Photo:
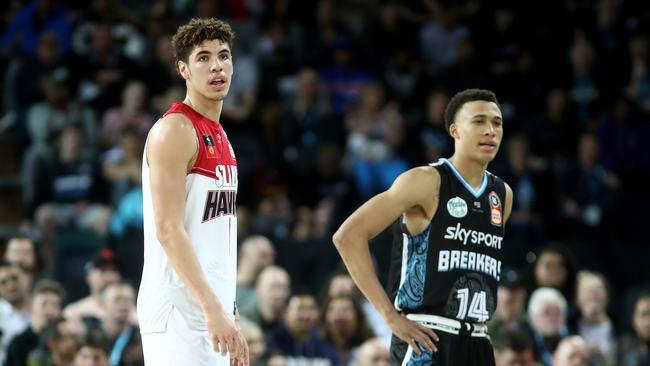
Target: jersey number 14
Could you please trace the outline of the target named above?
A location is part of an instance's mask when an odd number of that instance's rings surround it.
[[[486,295],[485,291],[482,291],[474,293],[470,303],[469,298],[469,288],[458,289],[456,297],[459,301],[459,309],[456,317],[463,320],[467,317],[475,319],[479,322],[485,322],[489,317],[486,305]]]

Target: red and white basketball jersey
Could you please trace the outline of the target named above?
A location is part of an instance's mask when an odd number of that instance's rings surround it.
[[[221,124],[200,114],[184,103],[177,102],[164,114],[181,113],[192,122],[198,138],[199,150],[195,164],[187,175],[185,191],[186,201],[184,225],[204,273],[212,289],[228,314],[232,314],[235,300],[237,249],[236,197],[238,185],[237,164],[233,149]],[[202,311],[172,267],[157,237],[150,186],[149,170],[145,149],[142,174],[144,226],[144,265],[137,303],[137,311],[142,333],[162,332],[166,331],[166,324],[173,307],[178,308],[191,327],[201,331],[206,329]],[[160,121],[157,123],[174,123],[167,121]]]

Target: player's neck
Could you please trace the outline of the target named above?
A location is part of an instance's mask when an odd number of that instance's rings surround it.
[[[483,177],[487,167],[487,163],[481,163],[463,156],[457,153],[455,153],[449,160],[455,167],[468,184],[474,188],[480,187],[483,181]]]
[[[183,102],[191,107],[196,111],[202,115],[214,121],[218,122],[222,111],[223,101],[216,101],[210,100],[202,96],[201,94],[192,92],[188,87],[188,89],[186,96]]]

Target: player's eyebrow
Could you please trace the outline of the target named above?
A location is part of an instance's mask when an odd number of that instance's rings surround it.
[[[206,50],[202,50],[200,51],[196,54],[195,58],[197,58],[203,55],[210,55],[211,53],[210,51]]]
[[[488,118],[489,116],[485,114],[479,114],[472,116],[471,119]],[[501,117],[497,115],[491,118],[498,120],[502,120],[502,117]]]

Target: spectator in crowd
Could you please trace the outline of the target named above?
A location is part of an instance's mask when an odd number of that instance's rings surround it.
[[[374,336],[372,331],[367,323],[363,312],[359,303],[354,300],[351,296],[338,296],[329,299],[323,304],[322,319],[322,323],[324,328],[325,338],[335,346],[342,365],[351,365],[355,364],[356,353],[361,344]]]
[[[34,241],[30,237],[23,235],[19,235],[8,238],[4,258],[8,263],[22,268],[31,276],[30,279],[31,280],[40,273],[40,265],[37,250]]]
[[[29,313],[29,297],[28,290],[31,283],[24,284],[26,283],[22,277],[22,267],[20,267],[5,261],[0,261],[0,299],[2,299],[12,306],[15,310],[26,314]]]
[[[16,113],[20,117],[33,104],[40,101],[43,97],[40,83],[44,77],[50,74],[57,68],[64,66],[64,58],[62,57],[60,43],[55,33],[47,31],[39,35],[38,48],[35,56],[25,58],[19,57],[15,57],[9,63],[6,74],[4,76],[5,83],[4,88],[4,107],[6,111]]]
[[[625,92],[631,99],[635,101],[637,105],[645,111],[650,113],[650,56],[648,36],[641,33],[635,35],[628,40],[628,50],[630,63],[628,67],[629,71],[628,79],[625,88]]]
[[[263,366],[267,355],[267,349],[264,334],[259,326],[245,318],[240,318],[240,324],[244,336],[248,345],[249,351],[249,362],[251,366]]]
[[[542,218],[538,215],[539,209],[538,205],[544,192],[538,185],[543,181],[540,177],[545,168],[545,163],[531,154],[527,137],[523,135],[516,135],[510,137],[506,145],[507,160],[505,166],[497,174],[508,183],[517,194],[517,198],[513,204],[512,210],[506,230],[506,236],[511,244],[510,248],[504,255],[504,261],[518,267],[523,264],[527,253],[536,249],[544,241],[544,230]]]
[[[28,310],[29,304],[28,294],[24,287],[20,285],[20,279],[19,270],[16,266],[4,261],[0,261],[0,364],[4,363],[8,346],[12,339],[17,335],[25,331],[29,326],[30,322],[30,318]]]
[[[304,68],[299,71],[296,77],[296,90],[288,100],[285,107],[288,111],[280,122],[279,129],[279,135],[281,143],[284,149],[284,153],[291,169],[291,173],[297,180],[294,185],[305,190],[307,184],[314,185],[313,178],[317,167],[313,163],[316,159],[320,148],[327,142],[336,141],[341,135],[340,127],[332,120],[330,103],[324,98],[319,82],[319,77],[316,71],[310,68]]]
[[[120,107],[114,107],[106,111],[102,119],[101,130],[101,142],[104,147],[109,148],[118,145],[123,135],[122,132],[126,127],[132,127],[137,134],[138,141],[144,141],[151,127],[155,121],[146,109],[147,103],[147,89],[144,83],[137,81],[131,81],[126,84],[122,92],[122,101]]]
[[[110,194],[110,201],[112,207],[117,207],[123,197],[132,190],[140,190],[142,177],[142,156],[144,148],[144,140],[134,126],[126,126],[120,132],[119,145],[112,148],[105,153],[102,160],[102,170],[104,178],[111,185]],[[137,204],[142,205],[141,201]],[[142,217],[138,218],[141,222]]]
[[[99,166],[94,159],[86,158],[82,155],[83,138],[80,128],[76,125],[66,125],[61,132],[60,139],[60,148],[52,160],[43,158],[36,166],[30,167],[29,181],[34,191],[33,199],[27,203],[35,215],[35,222],[42,235],[44,244],[44,256],[48,265],[53,259],[53,245],[58,227],[70,225],[74,228],[92,231],[99,235],[107,235],[110,216],[110,209],[102,203],[102,182]]]
[[[553,366],[553,355],[560,341],[568,335],[567,322],[567,303],[565,299],[559,291],[555,289],[546,287],[541,287],[534,291],[531,296],[528,307],[528,314],[536,358],[543,366]]]
[[[596,56],[595,51],[590,42],[583,38],[577,38],[570,48],[570,61],[571,67],[570,82],[570,97],[576,103],[579,121],[585,124],[592,122],[596,115],[595,110],[600,102],[604,100],[603,90],[598,77],[600,74],[596,69]]]
[[[525,331],[529,328],[525,311],[526,297],[526,289],[521,274],[517,271],[511,268],[503,268],[501,274],[501,279],[498,286],[497,293],[498,302],[497,307],[491,319],[488,323],[488,327],[491,335],[496,339],[501,337],[506,333]]]
[[[5,366],[26,366],[29,353],[39,345],[39,337],[49,322],[60,317],[64,294],[64,291],[60,284],[51,280],[43,279],[36,283],[31,294],[31,300],[30,311],[31,319],[29,327],[23,332],[15,336],[8,346]]]
[[[378,338],[370,338],[363,343],[359,348],[357,357],[356,358],[356,365],[361,366],[390,366],[390,355],[388,347],[385,345],[384,341]]]
[[[324,303],[328,301],[332,298],[341,297],[351,297],[360,304],[363,311],[363,315],[375,336],[383,340],[385,345],[389,347],[392,335],[392,332],[381,315],[363,295],[358,288],[347,271],[336,271],[331,275],[327,285],[324,287],[326,291],[320,300]]]
[[[364,87],[359,103],[352,108],[345,116],[345,125],[348,132],[347,145],[348,155],[361,200],[367,199],[377,192],[387,189],[397,176],[408,169],[408,164],[397,154],[404,138],[403,119],[396,104],[386,102],[385,89],[380,83],[372,83]]]
[[[492,338],[494,349],[496,366],[536,366],[540,365],[535,360],[535,355],[532,341],[528,333],[523,330],[506,330],[497,336]]]
[[[551,244],[539,249],[532,264],[527,269],[527,292],[529,299],[535,289],[542,287],[548,287],[557,289],[561,292],[566,301],[569,301],[568,315],[574,314],[574,305],[577,270],[577,265],[571,250],[565,246],[560,244]]]
[[[290,278],[287,272],[279,266],[267,266],[260,274],[257,281],[255,290],[256,296],[256,301],[246,308],[241,308],[241,315],[249,319],[261,327],[265,333],[276,326],[284,314],[286,303],[290,293]]]
[[[318,327],[319,311],[314,296],[302,293],[295,293],[289,300],[283,322],[268,333],[267,342],[270,352],[275,351],[298,362],[313,363],[317,362],[332,366],[343,365],[333,345],[321,336]]]
[[[73,362],[72,366],[109,366],[109,345],[108,341],[103,333],[99,331],[95,331],[89,330],[81,340]]]
[[[599,161],[600,142],[598,136],[592,133],[584,133],[579,139],[576,165],[570,168],[561,178],[562,185],[561,198],[561,213],[568,222],[568,235],[582,241],[588,241],[599,240],[604,234],[608,234],[607,230],[610,226],[605,224],[612,216],[620,183],[618,177],[604,168]]]
[[[117,265],[110,250],[106,249],[92,260],[86,264],[86,279],[90,292],[88,296],[66,306],[64,310],[64,316],[69,319],[83,320],[85,318],[89,318],[102,319],[106,310],[102,301],[102,293],[109,284],[119,281],[121,276]]]
[[[55,34],[60,45],[62,54],[68,53],[70,46],[70,39],[73,23],[68,15],[68,11],[64,4],[52,1],[40,0],[36,0],[30,2],[18,12],[8,25],[4,33],[0,39],[0,51],[4,52],[8,49],[15,49],[17,53],[23,55],[34,56],[36,52],[39,37],[42,33],[47,31]]]
[[[109,23],[94,23],[90,26],[89,35],[90,43],[86,54],[80,58],[76,67],[80,72],[81,83],[79,92],[81,100],[89,104],[99,115],[103,115],[105,111],[119,103],[120,96],[124,86],[127,82],[135,78],[138,69],[135,63],[124,55],[121,49],[116,46],[116,33]]]
[[[578,137],[579,132],[583,131],[584,127],[575,123],[576,116],[573,106],[566,90],[560,87],[552,87],[546,95],[545,109],[542,113],[531,118],[529,122],[524,124],[523,128],[523,132],[530,138],[532,155],[533,154],[549,161],[547,163],[559,163],[567,154],[571,154],[574,150]]]
[[[142,343],[138,326],[134,325],[133,315],[135,311],[135,291],[131,284],[125,281],[115,281],[107,284],[103,290],[101,295],[101,299],[104,310],[101,320],[101,328],[108,337],[111,345],[112,345],[109,358],[111,365],[132,365],[143,364],[143,358]]]
[[[51,142],[66,126],[73,125],[79,126],[83,134],[82,144],[83,152],[87,155],[95,153],[95,144],[98,132],[97,119],[96,114],[89,108],[74,98],[75,90],[70,69],[63,67],[58,67],[43,77],[41,84],[44,100],[31,106],[27,113],[27,126],[32,142],[31,149],[37,151],[34,153],[47,154],[47,148],[52,146]]]
[[[603,275],[599,273],[583,270],[578,273],[577,282],[577,299],[576,301],[579,315],[575,322],[574,328],[574,333],[582,337],[583,341],[588,345],[590,353],[590,365],[595,366],[599,365],[606,366],[612,366],[616,364],[616,333],[614,327],[613,322],[607,313],[607,307],[609,303],[609,293],[606,281]]]
[[[587,366],[589,359],[589,351],[587,343],[579,336],[570,336],[563,339],[559,344],[553,355],[553,366]]]
[[[423,159],[426,163],[437,161],[439,158],[451,156],[453,149],[453,144],[445,128],[444,116],[444,112],[450,98],[447,92],[443,90],[435,90],[429,94],[426,102],[425,119],[425,123],[421,128],[418,134],[420,139],[421,146],[421,150],[424,154]]]
[[[633,306],[632,323],[634,333],[625,335],[620,341],[620,349],[619,364],[625,366],[637,366],[648,365],[650,362],[650,292],[644,291],[637,296]]]
[[[237,271],[237,303],[240,308],[249,308],[255,301],[255,291],[254,287],[262,270],[269,266],[274,264],[276,255],[275,249],[273,243],[267,238],[261,235],[255,235],[247,238],[243,241],[238,252],[239,257]]]
[[[69,320],[59,317],[48,322],[40,335],[40,345],[35,349],[29,353],[27,360],[27,366],[68,366],[73,362],[77,348],[80,334],[76,333],[77,329]]]

